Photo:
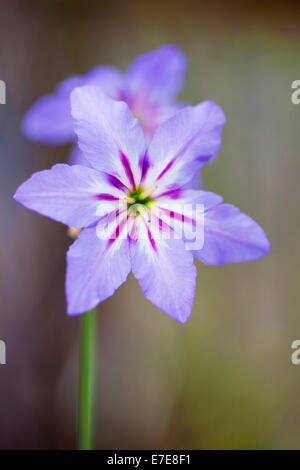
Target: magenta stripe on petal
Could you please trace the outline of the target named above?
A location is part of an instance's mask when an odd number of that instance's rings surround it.
[[[168,190],[155,196],[157,198],[167,196],[171,198],[172,199],[177,199],[181,197],[183,192],[184,192],[184,189],[177,185],[173,185],[173,187],[168,189]]]
[[[130,163],[126,155],[121,151],[120,152],[120,156],[122,164],[124,168],[125,172],[132,187],[135,188],[135,182],[133,173],[131,168]]]
[[[105,222],[106,221],[108,225],[111,223],[113,223],[120,215],[121,214],[125,212],[125,209],[120,209],[118,208],[106,214],[101,218],[101,222]]]
[[[128,192],[129,190],[129,188],[125,185],[116,177],[108,173],[106,173],[106,177],[108,182],[113,186],[120,190],[125,191],[123,192]]]
[[[96,194],[94,197],[99,200],[109,201],[118,200],[119,198],[110,194],[106,193],[98,193],[100,194]]]
[[[190,217],[184,215],[177,212],[172,211],[163,207],[159,207],[160,210],[166,214],[170,216],[171,219],[177,220],[188,223],[193,224],[191,225],[196,226],[196,220]]]
[[[118,238],[120,234],[123,230],[126,225],[129,216],[127,213],[126,215],[120,222],[114,230],[111,235],[108,241],[106,249],[110,248],[112,245]]]
[[[150,162],[147,153],[140,159],[140,160],[139,164],[141,169],[141,178],[140,182],[141,184],[144,180],[147,174],[148,170],[150,166]]]
[[[173,231],[173,228],[162,219],[160,217],[153,213],[152,216],[155,220],[156,219],[159,225],[159,228],[160,230],[171,231],[169,230]],[[162,209],[161,207],[160,209]]]
[[[112,223],[118,216],[124,212],[125,212],[125,209],[119,209],[120,208],[113,210],[113,211],[106,214],[101,220],[109,219],[109,222],[107,223]]]
[[[157,253],[157,248],[154,238],[153,239],[152,234],[148,226],[149,225],[146,225],[147,229],[147,232],[150,243],[154,251]]]
[[[164,174],[171,168],[176,160],[177,157],[174,157],[166,166],[162,171],[157,178],[157,180],[161,179]]]

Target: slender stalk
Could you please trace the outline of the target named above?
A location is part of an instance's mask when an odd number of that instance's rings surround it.
[[[81,450],[88,450],[92,449],[93,443],[93,429],[94,407],[95,364],[96,331],[96,309],[93,309],[81,316],[80,360],[79,381],[79,395],[78,418],[78,448]]]

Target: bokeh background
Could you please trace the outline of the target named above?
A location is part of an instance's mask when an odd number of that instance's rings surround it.
[[[0,365],[0,449],[67,449],[76,447],[76,416],[79,319],[66,317],[64,293],[65,252],[70,243],[64,226],[26,210],[11,200],[15,189],[33,172],[66,160],[70,147],[49,147],[28,142],[20,132],[20,118],[37,97],[52,90],[67,75],[85,72],[96,64],[111,64],[124,69],[136,55],[166,43],[177,43],[189,57],[186,85],[180,98],[195,104],[204,99],[212,99],[224,108],[228,121],[223,134],[223,143],[218,159],[203,170],[203,188],[222,194],[227,202],[234,203],[262,224],[273,245],[272,253],[257,262],[219,267],[203,266],[198,261],[197,293],[191,317],[186,325],[178,324],[148,302],[133,277],[98,308],[98,372],[96,447],[110,449],[168,448],[209,449],[275,449],[300,448],[300,367],[291,364],[291,341],[300,338],[300,223],[299,218],[300,176],[300,106],[291,104],[291,82],[300,78],[299,41],[299,2],[243,1],[147,1],[110,2],[79,0],[0,0],[0,78],[7,83],[7,105],[0,105],[0,338],[7,344],[7,365]]]

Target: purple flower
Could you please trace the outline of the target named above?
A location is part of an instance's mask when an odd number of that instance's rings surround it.
[[[61,83],[53,94],[46,95],[37,100],[24,117],[22,124],[22,131],[30,140],[57,145],[75,140],[70,109],[70,93],[76,87],[86,85],[96,85],[113,99],[126,102],[135,116],[140,120],[146,136],[149,140],[157,126],[177,111],[181,104],[174,101],[184,82],[186,67],[186,57],[175,45],[164,45],[153,51],[140,55],[131,63],[126,72],[122,73],[114,67],[106,66],[100,66],[92,69],[86,75],[70,77]],[[88,164],[76,145],[70,157],[70,163]]]
[[[124,282],[131,271],[138,280],[147,299],[176,320],[183,323],[188,319],[192,308],[196,282],[196,269],[193,263],[194,256],[207,264],[235,263],[257,259],[265,255],[270,249],[270,244],[262,228],[249,217],[230,204],[223,204],[220,196],[210,192],[182,188],[194,175],[219,149],[221,142],[221,131],[226,119],[222,109],[213,102],[207,101],[193,107],[186,107],[159,126],[147,149],[141,125],[124,102],[117,102],[102,93],[98,87],[86,86],[74,90],[71,95],[72,114],[80,148],[91,166],[59,164],[50,169],[36,173],[18,188],[14,198],[28,208],[68,225],[78,228],[85,227],[69,249],[67,256],[66,292],[69,315],[83,313],[109,297]],[[203,233],[205,243],[198,247],[191,240],[190,235],[193,231],[196,235]],[[194,207],[200,207],[200,218],[196,217]],[[184,228],[184,237],[178,230]]]

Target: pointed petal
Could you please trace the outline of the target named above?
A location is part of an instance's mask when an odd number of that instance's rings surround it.
[[[222,264],[242,262],[259,259],[270,251],[271,245],[264,231],[255,221],[245,214],[244,214],[235,206],[228,204],[221,204],[205,212],[204,227],[204,245],[201,250],[193,252],[196,257],[206,264],[222,265]]]
[[[149,146],[148,155],[150,166],[147,176],[147,181],[152,184],[156,180],[160,190],[169,185],[179,181],[182,186],[189,181],[195,174],[219,149],[221,142],[221,134],[222,128],[225,122],[225,116],[221,108],[213,102],[206,101],[194,107],[189,107],[185,108],[163,123],[158,127]]]
[[[86,228],[81,233],[78,238],[70,247],[67,256],[66,292],[68,309],[70,315],[83,313],[91,309],[114,293],[126,279],[131,269],[129,250],[129,243],[127,239],[118,238],[112,243],[105,239],[98,239],[95,228]]]
[[[190,190],[182,190],[177,194],[175,189],[175,197],[171,199],[172,193],[163,195],[157,199],[156,203],[153,207],[153,211],[164,223],[173,228],[178,236],[184,240],[187,249],[192,251],[194,255],[206,264],[222,264],[246,261],[257,259],[265,255],[270,250],[271,246],[262,228],[248,216],[240,212],[239,209],[229,204],[222,204],[222,197],[211,192]]]
[[[125,75],[126,85],[125,91],[127,96],[128,102],[135,106],[136,102],[138,106],[144,104],[163,104],[169,101],[176,96],[183,86],[187,64],[187,58],[177,46],[171,44],[162,46],[154,50],[139,56],[135,59],[129,67]]]
[[[57,164],[50,169],[35,173],[17,189],[14,199],[26,207],[48,217],[73,227],[80,228],[89,225],[99,219],[97,212],[101,194],[107,194],[118,197],[120,193],[118,189],[111,186],[100,173],[93,169],[77,165],[71,166],[64,164]]]
[[[77,133],[79,146],[90,163],[95,168],[113,175],[121,179],[123,183],[131,184],[126,169],[122,160],[123,155],[130,163],[132,173],[136,175],[140,173],[139,166],[139,161],[145,152],[145,141],[142,129],[137,119],[133,116],[126,103],[114,101],[100,91],[97,87],[88,86],[86,87],[76,88],[71,95],[71,100],[72,114],[75,121],[75,132]]]
[[[45,95],[37,100],[26,113],[22,122],[22,131],[27,138],[38,142],[44,142],[49,144],[58,145],[71,141],[75,138],[73,127],[73,122],[71,117],[70,96],[71,91],[76,87],[87,84],[91,84],[99,86],[103,92],[115,99],[120,99],[123,81],[122,73],[113,67],[107,66],[99,66],[92,69],[86,74],[81,76],[77,75],[69,77],[59,84],[54,93]]]
[[[196,269],[193,263],[193,257],[191,252],[185,250],[184,243],[180,240],[176,240],[172,236],[168,239],[164,239],[156,237],[153,240],[147,233],[146,236],[140,235],[137,240],[131,240],[130,246],[131,252],[131,261],[133,274],[138,280],[147,299],[177,321],[182,323],[186,322],[191,312],[194,298],[196,279]]]
[[[57,93],[46,95],[38,99],[27,112],[24,117],[21,125],[23,134],[29,139],[38,142],[43,142],[54,145],[59,145],[71,141],[74,137],[73,126],[70,111],[69,95],[58,91]]]

